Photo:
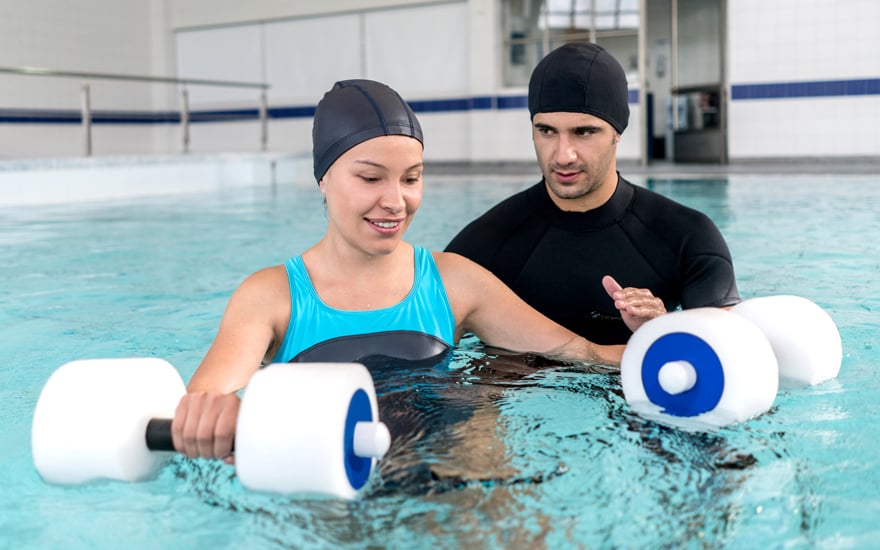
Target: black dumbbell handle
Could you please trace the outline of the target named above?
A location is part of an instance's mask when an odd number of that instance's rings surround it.
[[[173,444],[171,424],[172,426],[172,419],[160,419],[154,418],[149,420],[146,429],[146,444],[148,449],[155,451],[176,451]]]
[[[173,444],[172,431],[172,419],[165,419],[153,418],[148,421],[145,434],[146,444],[148,449],[154,451],[176,451]]]

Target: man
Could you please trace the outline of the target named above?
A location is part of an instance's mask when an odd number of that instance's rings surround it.
[[[550,53],[535,68],[530,79],[528,103],[533,125],[533,140],[543,179],[540,183],[505,200],[465,227],[449,244],[446,251],[457,252],[488,268],[525,300],[548,317],[599,344],[623,344],[643,322],[674,309],[707,306],[727,307],[739,302],[730,252],[717,227],[707,216],[624,180],[616,170],[616,148],[629,117],[627,81],[622,67],[608,52],[593,43],[566,44]]]

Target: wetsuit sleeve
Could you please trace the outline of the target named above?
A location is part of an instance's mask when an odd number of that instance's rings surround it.
[[[495,252],[503,240],[503,236],[499,234],[497,225],[493,226],[491,220],[490,211],[465,226],[448,244],[445,251],[455,253],[466,257],[488,269]]]
[[[528,246],[524,247],[518,242],[525,238],[533,242],[535,237],[524,237],[520,235],[525,228],[527,233],[535,232],[528,222],[532,216],[532,212],[528,205],[526,193],[533,190],[528,190],[511,196],[496,205],[462,229],[448,244],[445,251],[456,253],[472,260],[492,272],[510,286],[510,280],[518,274],[527,257],[524,252],[532,249]],[[514,243],[516,246],[511,257],[511,247]]]
[[[736,283],[732,259],[729,249],[719,229],[708,217],[700,214],[694,228],[690,233],[682,259],[683,281],[681,304],[684,309],[709,306],[714,307],[732,306],[738,303],[740,299]]]

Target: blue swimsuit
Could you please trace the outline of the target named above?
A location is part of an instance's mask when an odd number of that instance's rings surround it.
[[[364,362],[369,359],[384,358],[411,360],[426,360],[444,355],[454,344],[455,321],[444,286],[431,253],[423,248],[415,247],[415,270],[413,288],[403,300],[394,306],[375,310],[357,311],[340,310],[327,306],[319,297],[311,281],[301,256],[289,259],[285,264],[291,295],[291,313],[288,329],[273,362]]]

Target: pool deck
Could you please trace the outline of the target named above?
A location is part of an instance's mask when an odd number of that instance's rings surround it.
[[[311,178],[311,156],[268,153],[231,153],[225,154],[110,156],[11,160],[0,161],[0,208],[99,201],[165,195],[206,192],[238,187],[250,187],[274,184],[279,181],[296,181]]]
[[[235,187],[249,187],[287,182],[314,184],[310,155],[278,153],[223,154],[77,158],[0,161],[0,208],[124,199],[135,197],[200,192]],[[660,161],[645,165],[632,161],[620,161],[617,166],[622,175],[635,183],[651,178],[716,178],[731,175],[864,175],[880,177],[880,156],[842,158],[737,160],[727,164],[689,164]],[[476,163],[425,161],[425,177],[513,177],[540,180],[538,165],[532,160]]]
[[[667,161],[656,161],[644,166],[636,161],[618,161],[618,169],[623,176],[689,177],[712,176],[735,174],[849,174],[880,175],[880,156],[874,157],[796,159],[769,159],[732,161],[727,164],[674,163]],[[514,161],[510,162],[475,163],[449,162],[426,162],[426,172],[435,175],[523,175],[534,174],[539,177],[538,169],[536,163],[531,161]]]

